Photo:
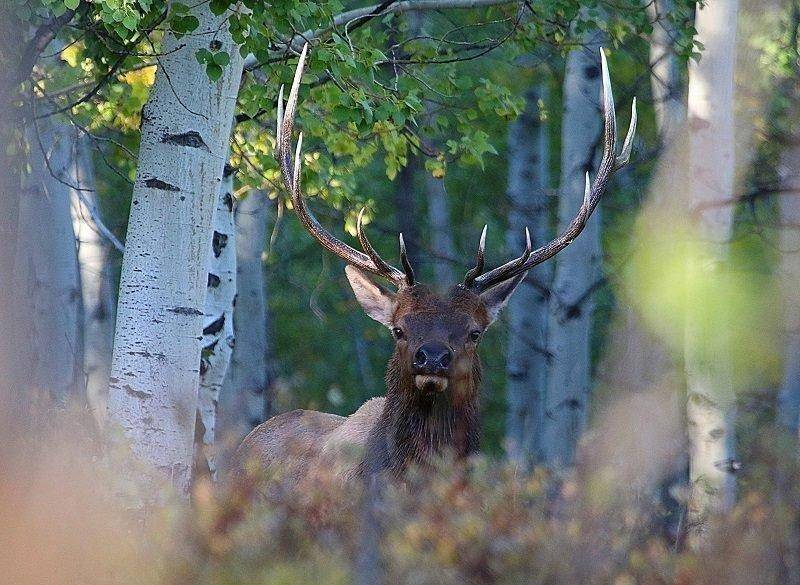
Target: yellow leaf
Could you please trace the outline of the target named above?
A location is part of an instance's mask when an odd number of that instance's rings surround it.
[[[138,70],[128,72],[120,75],[120,80],[130,85],[134,85],[138,84],[148,87],[152,86],[155,78],[156,66],[152,65]]]
[[[60,56],[62,60],[69,64],[70,67],[75,67],[78,63],[78,59],[82,48],[79,43],[74,43],[62,50]]]

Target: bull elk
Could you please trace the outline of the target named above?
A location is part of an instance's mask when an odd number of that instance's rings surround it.
[[[398,478],[409,464],[422,464],[432,455],[450,449],[460,458],[477,451],[479,444],[479,389],[481,381],[481,364],[477,349],[484,334],[530,269],[556,255],[578,236],[595,209],[612,175],[628,162],[636,126],[636,103],[634,97],[631,123],[620,154],[615,153],[617,132],[613,97],[606,60],[601,48],[604,128],[602,159],[594,183],[587,172],[584,199],[576,216],[560,235],[539,249],[531,250],[530,234],[525,230],[526,248],[519,257],[489,271],[484,271],[486,227],[481,235],[475,265],[461,281],[441,296],[417,281],[400,234],[399,239],[401,270],[383,260],[368,240],[362,223],[363,213],[358,216],[357,235],[362,251],[356,250],[324,229],[306,206],[300,188],[302,132],[292,157],[290,146],[301,78],[304,70],[307,47],[303,47],[284,111],[282,87],[279,97],[276,154],[294,208],[303,226],[322,246],[347,262],[345,273],[355,295],[365,312],[390,330],[396,345],[386,371],[386,396],[369,400],[348,417],[300,409],[273,417],[254,429],[238,448],[236,460],[240,466],[251,464],[261,473],[279,469],[290,474],[291,481],[300,481],[317,469],[331,470],[345,478],[370,476],[381,471]],[[397,290],[391,291],[374,281],[370,274],[386,280]]]

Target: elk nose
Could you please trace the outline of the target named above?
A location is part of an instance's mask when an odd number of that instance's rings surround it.
[[[445,344],[438,342],[431,342],[423,345],[415,353],[413,366],[417,373],[432,374],[444,374],[448,369],[452,361],[452,351]]]

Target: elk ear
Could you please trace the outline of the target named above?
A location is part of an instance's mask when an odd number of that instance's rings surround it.
[[[394,312],[395,302],[395,295],[375,282],[363,271],[351,265],[347,265],[344,270],[356,298],[368,316],[388,327],[392,327],[391,320]]]
[[[527,273],[521,273],[513,278],[503,282],[487,290],[480,295],[488,314],[490,320],[489,324],[493,323],[499,315],[518,286],[524,279]]]

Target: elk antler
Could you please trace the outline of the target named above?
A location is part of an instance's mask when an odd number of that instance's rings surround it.
[[[466,274],[463,285],[468,288],[480,292],[516,276],[553,257],[571,243],[580,234],[597,205],[610,179],[615,172],[627,164],[629,160],[637,122],[636,98],[633,99],[631,121],[620,155],[616,155],[616,138],[617,132],[614,99],[605,55],[601,47],[600,52],[602,75],[604,128],[603,141],[603,154],[597,176],[592,184],[587,171],[583,203],[578,213],[565,230],[552,241],[531,252],[530,237],[526,227],[527,250],[519,257],[503,265],[483,274],[485,235],[485,227],[479,247],[477,265]]]
[[[284,183],[291,195],[292,203],[298,217],[305,228],[322,246],[355,267],[387,279],[399,288],[414,285],[414,273],[409,261],[401,233],[399,238],[401,260],[404,270],[402,271],[386,263],[378,254],[368,240],[364,231],[362,222],[364,209],[358,214],[357,233],[363,252],[357,250],[336,238],[322,226],[306,206],[302,195],[300,178],[301,162],[302,131],[299,135],[293,161],[290,146],[298,100],[299,86],[305,66],[308,44],[305,44],[301,52],[286,105],[284,110],[282,85],[279,93],[277,117],[276,148],[275,154],[281,169]]]

